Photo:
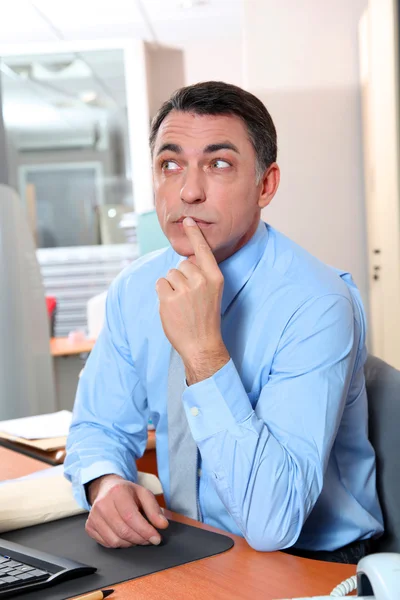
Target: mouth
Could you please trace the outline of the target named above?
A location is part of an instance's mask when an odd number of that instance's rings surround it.
[[[200,227],[204,227],[212,225],[212,223],[195,217],[191,217]],[[183,220],[188,216],[181,216],[177,221],[176,219],[175,224],[180,225],[183,227]]]

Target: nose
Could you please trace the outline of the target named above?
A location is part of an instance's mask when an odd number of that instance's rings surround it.
[[[202,174],[201,170],[196,168],[192,168],[188,167],[186,173],[184,183],[182,187],[180,192],[180,196],[182,201],[189,204],[200,203],[204,202],[206,198],[203,182]]]

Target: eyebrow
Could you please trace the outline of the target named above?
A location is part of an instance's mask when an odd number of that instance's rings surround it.
[[[173,152],[177,154],[181,154],[182,152],[182,147],[176,144],[172,143],[164,143],[159,149],[157,153],[157,156],[161,154],[161,153],[165,151],[169,151]]]
[[[214,153],[223,150],[231,150],[239,154],[239,150],[235,145],[230,142],[220,142],[222,143],[210,144],[204,148],[203,153],[208,154]],[[176,144],[172,143],[165,143],[158,149],[157,156],[166,151],[169,151],[178,154],[184,153],[182,147]]]
[[[211,144],[205,147],[203,152],[208,154],[211,153],[217,152],[221,150],[231,150],[239,154],[239,150],[238,149],[235,145],[230,142],[221,142],[223,143]]]

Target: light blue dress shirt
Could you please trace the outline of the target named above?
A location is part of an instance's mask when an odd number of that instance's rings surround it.
[[[185,388],[183,401],[191,431],[200,451],[199,500],[202,521],[244,537],[253,548],[266,551],[293,546],[313,550],[333,550],[359,539],[365,539],[382,532],[382,516],[376,492],[374,452],[367,438],[367,403],[363,367],[365,360],[365,316],[358,291],[349,274],[329,268],[273,228],[261,222],[255,234],[243,248],[219,265],[225,280],[222,304],[222,337],[232,359],[209,379]],[[115,473],[134,482],[137,475],[135,460],[143,454],[146,445],[148,416],[152,418],[156,431],[158,473],[169,505],[169,469],[167,416],[167,382],[171,347],[161,327],[155,282],[183,259],[170,248],[140,258],[120,274],[108,292],[105,324],[80,378],[65,462],[66,477],[72,481],[77,502],[89,509],[83,485],[101,475]]]

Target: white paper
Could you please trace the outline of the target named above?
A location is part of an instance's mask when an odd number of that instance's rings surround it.
[[[64,476],[64,465],[57,465],[14,479],[0,482],[0,514],[3,505],[1,488],[9,484],[14,484],[17,482],[28,482],[40,479],[53,479],[58,480],[67,481]],[[153,494],[158,495],[164,493],[159,479],[155,475],[146,473],[138,472],[138,478],[137,483],[142,486],[150,490]],[[0,532],[6,530],[1,528],[1,523],[0,526]],[[43,489],[47,489],[45,482]],[[51,493],[47,495],[51,498]],[[25,501],[26,503],[26,499],[24,495]]]
[[[32,440],[35,439],[43,439],[57,437],[67,436],[71,422],[72,415],[71,411],[63,410],[54,413],[3,421],[0,422],[0,431],[14,436]]]

